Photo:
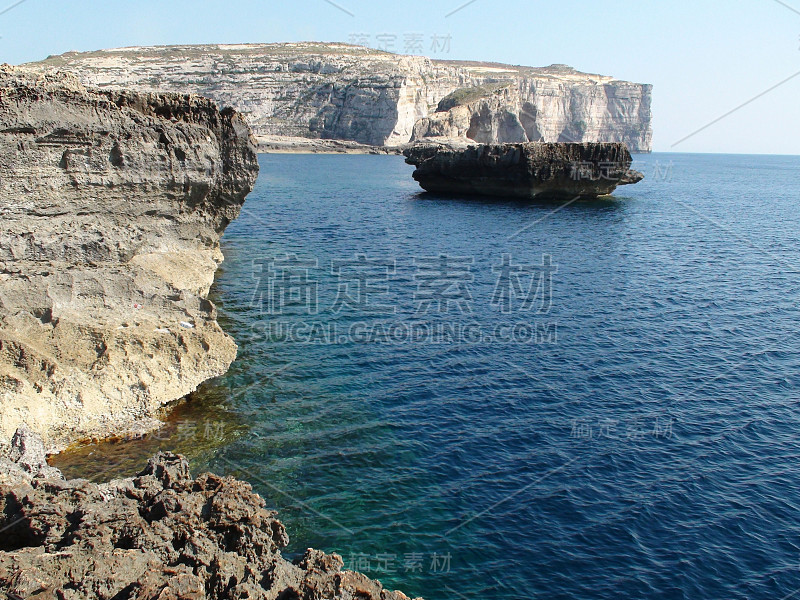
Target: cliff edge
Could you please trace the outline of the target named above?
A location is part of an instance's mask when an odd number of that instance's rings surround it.
[[[82,438],[105,437],[145,430],[157,424],[151,417],[165,403],[184,397],[202,382],[225,372],[236,355],[236,344],[217,324],[215,307],[205,298],[222,257],[218,241],[227,224],[236,217],[259,172],[255,146],[245,118],[231,109],[220,111],[212,101],[195,96],[88,89],[73,75],[55,72],[44,75],[5,65],[0,68],[0,446],[5,445],[22,422],[41,435],[49,452]]]

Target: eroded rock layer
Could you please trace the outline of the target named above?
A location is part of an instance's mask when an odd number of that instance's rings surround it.
[[[44,76],[4,65],[0,70],[0,447],[23,422],[41,434],[50,451],[81,438],[111,436],[150,427],[156,409],[191,392],[203,381],[225,372],[236,355],[236,345],[217,325],[215,307],[205,298],[222,257],[218,242],[224,227],[236,217],[259,171],[254,142],[244,118],[230,108],[221,112],[213,102],[196,96],[89,90],[73,75],[54,73]]]
[[[563,65],[535,68],[492,63],[432,60],[421,56],[399,55],[347,44],[290,43],[260,44],[135,47],[79,53],[70,52],[29,65],[38,69],[57,68],[76,72],[86,84],[106,87],[198,93],[245,113],[257,135],[350,140],[376,146],[397,146],[418,138],[455,137],[486,143],[542,141],[551,142],[625,142],[632,151],[647,152],[651,146],[651,85],[621,81],[608,76],[584,73]]]
[[[207,473],[193,479],[186,461],[179,455],[159,452],[137,477],[99,485],[83,480],[65,481],[58,470],[45,466],[43,449],[25,430],[16,434],[10,461],[0,459],[0,584],[0,590],[10,598],[69,600],[194,600],[274,599],[408,600],[404,594],[383,589],[380,583],[355,572],[344,571],[342,557],[310,549],[293,563],[283,558],[280,551],[289,543],[285,528],[248,483]]]
[[[524,143],[520,144],[494,144],[457,147],[442,145],[418,145],[405,150],[406,162],[416,166],[413,177],[425,191],[449,194],[462,194],[522,198],[565,199],[591,198],[609,194],[619,185],[633,184],[641,180],[644,175],[630,169],[633,159],[624,143]]]

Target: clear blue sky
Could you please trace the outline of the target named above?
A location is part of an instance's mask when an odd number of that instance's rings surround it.
[[[454,13],[466,0],[405,0],[401,2],[354,0],[323,0],[237,0],[202,2],[184,0],[82,1],[26,0],[0,15],[0,57],[13,65],[72,50],[89,50],[133,45],[299,41],[348,41],[365,38],[372,45],[385,44],[400,52],[412,49],[436,58],[487,60],[537,66],[563,62],[583,70],[654,85],[654,150],[662,151],[800,154],[800,75],[675,147],[674,142],[800,71],[800,0],[684,1],[475,0]],[[0,10],[12,6],[16,0],[5,0]]]

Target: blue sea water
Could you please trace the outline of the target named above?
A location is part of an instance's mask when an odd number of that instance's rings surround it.
[[[140,459],[156,447],[189,452],[195,472],[208,469],[248,479],[279,513],[292,539],[288,555],[313,547],[342,554],[346,567],[363,571],[387,585],[430,600],[495,598],[602,599],[622,598],[769,599],[800,597],[800,306],[800,182],[800,157],[657,154],[635,157],[645,181],[618,189],[614,198],[565,204],[477,198],[447,198],[421,193],[401,156],[261,155],[261,175],[240,216],[223,236],[224,262],[213,291],[223,326],[239,343],[239,357],[228,375],[204,386],[188,407],[178,408],[167,435],[137,443],[105,445],[60,461],[86,474],[115,454]]]

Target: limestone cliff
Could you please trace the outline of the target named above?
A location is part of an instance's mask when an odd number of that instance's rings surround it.
[[[650,113],[650,87],[580,73],[566,66],[552,66],[544,69],[518,69],[518,76],[510,81],[495,82],[457,90],[440,101],[436,111],[416,123],[411,141],[440,137],[454,139],[466,139],[485,144],[539,142],[623,142],[633,151],[649,151],[651,146]]]
[[[88,90],[72,74],[37,75],[16,67],[0,66],[0,447],[23,422],[42,435],[50,451],[83,437],[105,437],[148,427],[159,406],[188,394],[203,381],[225,372],[236,355],[236,345],[217,325],[215,307],[205,298],[222,257],[218,242],[224,227],[237,216],[258,171],[254,142],[244,118],[230,108],[220,112],[213,102],[197,96]]]
[[[295,43],[153,47],[138,47],[83,53],[71,52],[29,65],[36,68],[56,67],[76,72],[86,84],[105,87],[198,93],[246,114],[257,135],[353,140],[364,144],[394,146],[424,137],[441,135],[446,130],[448,135],[487,143],[536,141],[559,142],[625,142],[632,151],[650,151],[651,141],[650,110],[651,86],[615,80],[611,77],[582,73],[561,65],[542,68],[520,67],[500,64],[434,60],[418,56],[405,56],[344,44]],[[440,102],[447,98],[471,98],[478,102],[449,116]],[[473,92],[503,88],[502,98],[479,98]]]

